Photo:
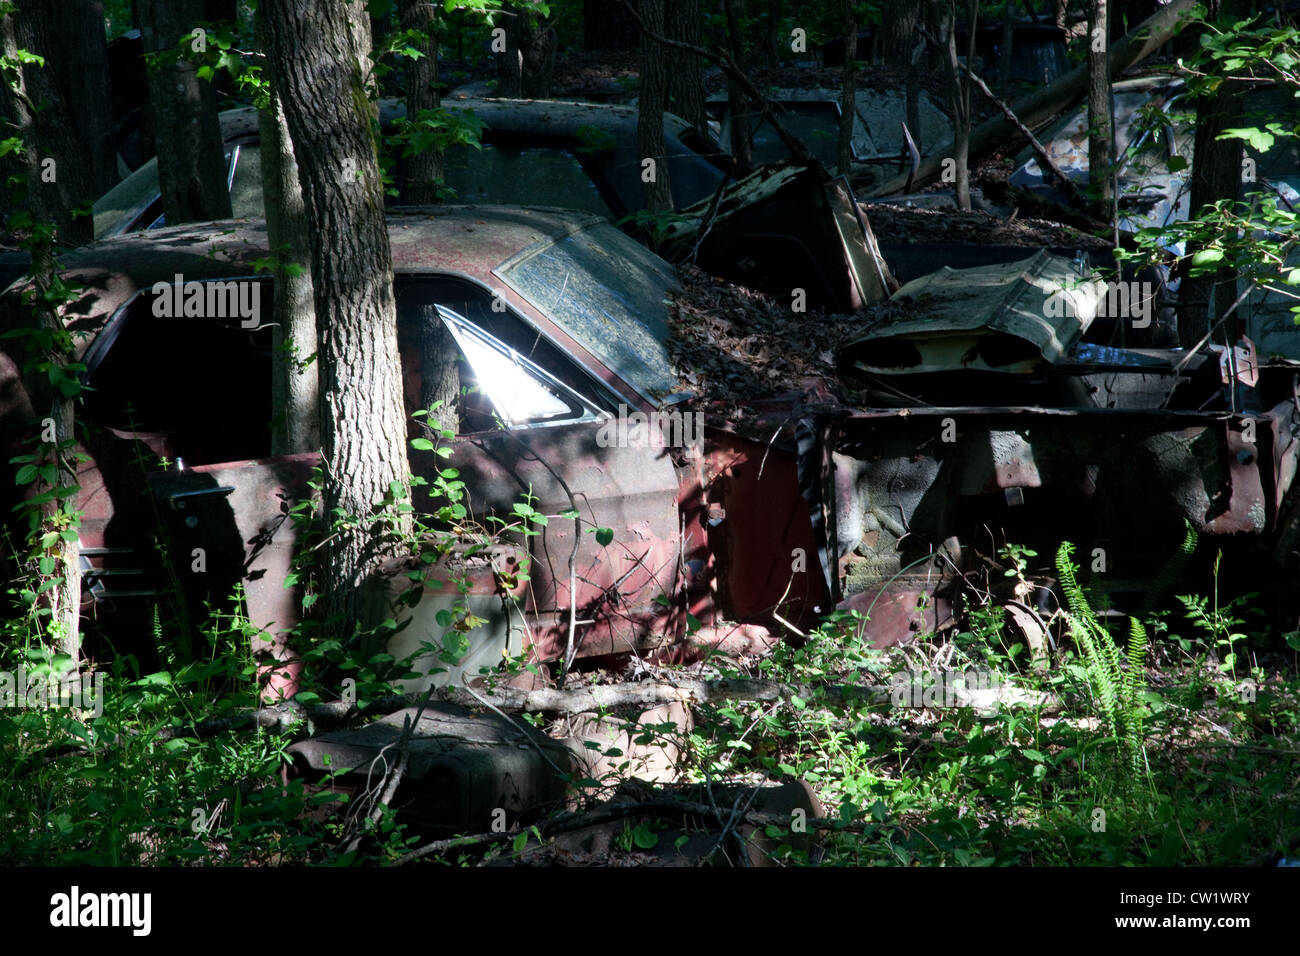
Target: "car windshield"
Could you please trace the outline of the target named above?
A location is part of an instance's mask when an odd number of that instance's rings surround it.
[[[574,340],[582,343],[605,365],[644,396],[657,402],[679,388],[666,350],[668,294],[679,286],[673,267],[611,225],[601,223],[572,233],[555,242],[527,250],[495,271]]]

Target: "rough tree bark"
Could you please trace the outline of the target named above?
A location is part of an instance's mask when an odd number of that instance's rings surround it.
[[[324,514],[332,518],[339,512],[357,519],[336,529],[326,544],[325,632],[337,638],[349,638],[355,626],[368,627],[376,610],[366,606],[365,590],[381,562],[395,551],[393,536],[410,534],[410,517],[376,514],[375,507],[395,484],[405,486],[409,469],[397,343],[391,255],[374,134],[362,66],[369,53],[356,48],[344,0],[267,0],[264,13],[268,44],[300,172],[311,237],[312,274],[318,322],[321,428],[325,473]]]
[[[654,159],[653,174],[643,171],[642,178],[644,183],[646,208],[653,212],[671,211],[673,207],[665,145],[663,116],[667,94],[666,58],[658,44],[647,35],[642,36],[641,88],[639,98],[637,134],[639,155],[644,159]],[[646,27],[655,34],[663,34],[665,29],[665,0],[640,0],[640,15]]]
[[[505,50],[497,53],[497,87],[495,92],[499,97],[518,98],[522,93],[522,53],[520,47],[521,23],[522,15],[510,4],[504,3],[501,8],[505,14],[501,21],[504,32]]]
[[[79,130],[81,124],[79,90],[64,83],[66,68],[56,68],[67,42],[63,34],[67,13],[60,0],[18,0],[15,11],[5,17],[5,50],[24,50],[46,58],[44,67],[28,63],[20,72],[18,92],[0,88],[0,102],[6,106],[5,115],[16,127],[16,135],[23,140],[25,149],[19,158],[24,166],[25,180],[29,185],[27,198],[40,221],[56,226],[56,241],[72,247],[92,239],[91,219],[75,215],[77,208],[93,201],[99,195],[89,143]],[[0,218],[20,207],[7,205],[0,213]]]
[[[899,67],[904,66],[909,62],[919,21],[921,6],[920,0],[892,0],[883,6],[880,32],[883,37],[885,62],[892,66]]]
[[[850,174],[852,157],[852,137],[856,112],[856,60],[855,51],[858,30],[854,0],[842,0],[845,44],[845,60],[842,73],[841,94],[841,112],[838,136],[837,160],[839,173],[846,176]]]
[[[373,49],[374,31],[366,0],[344,0],[349,29],[364,89],[371,104],[372,121],[378,121],[378,81],[374,71]]]
[[[1113,186],[1111,169],[1114,162],[1111,114],[1111,87],[1109,57],[1110,44],[1107,0],[1088,0],[1088,103],[1090,184],[1095,197],[1095,209],[1100,218],[1110,218],[1112,213]]]
[[[411,45],[423,55],[405,61],[406,116],[413,121],[421,111],[438,109],[441,102],[438,86],[437,45],[433,7],[425,0],[399,0],[398,10],[401,29],[418,31],[424,38]],[[438,202],[438,186],[443,177],[443,161],[441,149],[432,144],[427,150],[407,158],[400,202],[413,205]]]
[[[667,88],[666,108],[685,120],[707,137],[708,133],[708,118],[703,78],[703,64],[700,58],[682,50],[664,49],[657,54],[666,60]],[[667,0],[665,15],[665,32],[667,36],[697,46],[701,45],[701,22],[699,0]]]
[[[441,434],[431,434],[433,428],[457,432],[459,428],[458,402],[460,385],[458,368],[459,350],[450,332],[439,315],[435,305],[422,306],[420,318],[421,352],[421,405],[423,409],[434,409],[429,417],[421,420],[426,430],[426,435],[437,444],[445,440]]]
[[[311,246],[306,211],[293,144],[281,100],[274,62],[268,62],[265,72],[272,86],[269,105],[259,113],[263,191],[269,247],[275,255],[273,321],[272,407],[281,413],[272,421],[272,455],[312,452],[320,448],[320,417],[315,304],[311,272]],[[255,17],[260,47],[266,49],[265,28],[260,8]]]
[[[62,333],[64,326],[56,304],[46,296],[56,281],[55,241],[72,243],[86,225],[72,218],[69,197],[82,201],[72,188],[86,188],[89,170],[76,168],[79,159],[84,161],[84,146],[73,133],[72,105],[61,98],[49,62],[60,51],[53,0],[25,1],[14,11],[0,14],[0,55],[13,62],[20,50],[46,57],[46,67],[33,63],[19,64],[16,76],[6,76],[0,84],[0,104],[23,143],[19,160],[23,168],[22,198],[36,228],[31,233],[33,305],[38,326],[46,332]],[[74,399],[51,387],[49,376],[24,374],[35,409],[48,409],[42,421],[37,466],[55,464],[54,481],[38,480],[33,490],[40,495],[61,486],[76,486]],[[81,583],[79,538],[73,533],[70,541],[59,535],[50,548],[38,547],[39,554],[53,559],[52,575],[59,582],[45,593],[52,635],[57,639],[57,649],[78,664],[80,652],[79,622]],[[74,528],[73,499],[55,498],[39,506],[39,531],[45,533]],[[42,356],[61,372],[67,369],[68,351],[57,346]],[[53,234],[43,231],[53,225]]]
[[[218,119],[216,98],[211,84],[196,77],[196,62],[182,57],[149,72],[150,98],[164,211],[168,224],[229,218],[231,214],[223,140]],[[145,52],[173,53],[179,51],[181,38],[192,36],[196,24],[205,18],[202,0],[140,0],[138,8]],[[192,51],[192,41],[187,41],[183,51]]]
[[[1238,139],[1218,140],[1224,129],[1243,126],[1244,105],[1241,85],[1228,79],[1211,94],[1197,97],[1190,205],[1194,217],[1206,207],[1222,200],[1239,198],[1244,144]],[[1223,268],[1214,273],[1197,277],[1184,277],[1179,288],[1179,340],[1183,348],[1192,348],[1211,330],[1212,320],[1223,316],[1236,298],[1236,278],[1231,269]],[[1249,0],[1212,0],[1207,9],[1208,19],[1237,20],[1249,11]],[[1221,338],[1235,342],[1234,330],[1225,328]],[[1189,256],[1197,250],[1188,248]]]
[[[522,93],[525,98],[541,99],[550,97],[553,85],[555,60],[558,43],[558,37],[553,23],[548,19],[539,20],[529,17],[523,21],[524,32],[520,44],[523,59],[521,81]]]
[[[97,198],[118,182],[117,160],[112,127],[112,102],[102,0],[54,0],[46,5],[54,8],[55,26],[58,43],[45,65],[54,72],[55,80],[67,102],[76,106],[76,121],[73,125],[73,134],[83,143],[89,166],[87,173],[94,186],[90,199]]]

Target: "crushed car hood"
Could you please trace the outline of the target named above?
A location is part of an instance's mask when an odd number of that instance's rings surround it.
[[[1041,251],[1028,260],[969,269],[944,268],[906,284],[894,298],[915,300],[918,310],[891,318],[841,347],[841,362],[852,368],[879,374],[938,372],[968,369],[1004,372],[1031,372],[1044,362],[1056,363],[1070,351],[1091,323],[1103,298],[1095,284],[1079,281],[1073,262]]]

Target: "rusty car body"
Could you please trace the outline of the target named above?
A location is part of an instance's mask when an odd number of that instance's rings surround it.
[[[408,413],[428,406],[427,356],[420,351],[432,323],[442,323],[456,337],[462,386],[481,389],[463,399],[451,460],[467,486],[468,524],[510,514],[525,494],[551,520],[536,537],[505,544],[465,565],[471,611],[489,622],[463,666],[500,659],[501,650],[529,645],[541,659],[555,658],[568,644],[570,609],[577,608],[577,652],[587,657],[648,650],[674,643],[697,625],[696,640],[725,640],[722,620],[760,617],[779,602],[794,621],[826,603],[818,574],[790,584],[790,553],[813,553],[813,539],[792,456],[777,455],[759,472],[762,444],[698,427],[682,408],[665,346],[667,298],[677,284],[673,268],[601,218],[565,211],[494,207],[437,207],[390,217],[402,367]],[[85,611],[105,627],[145,633],[171,574],[179,574],[189,614],[202,615],[204,602],[219,603],[242,581],[247,616],[272,638],[272,655],[288,660],[297,597],[283,586],[296,540],[288,504],[307,495],[315,455],[270,458],[270,329],[230,314],[162,315],[187,284],[261,283],[253,264],[267,250],[263,224],[239,221],[158,229],[97,243],[66,259],[63,274],[84,289],[64,314],[86,368],[84,463],[79,473]],[[6,361],[4,421],[7,449],[15,454],[38,423],[11,359]],[[421,644],[457,591],[429,580],[409,633]],[[431,450],[411,452],[414,472],[431,479],[444,464]],[[17,286],[4,299],[5,327],[24,321]],[[709,507],[738,516],[719,530],[709,528]],[[404,567],[394,567],[392,599],[410,584]],[[164,529],[168,553],[157,554],[150,534]],[[567,571],[576,536],[575,592]],[[649,413],[674,426],[647,430]],[[590,531],[611,528],[614,540],[604,544]],[[201,571],[191,573],[195,548],[205,555]],[[577,507],[582,523],[554,517]],[[751,507],[763,520],[737,520]],[[269,291],[244,296],[271,302]],[[746,523],[742,542],[729,535]],[[531,564],[526,587],[518,571]],[[412,420],[411,438],[425,434]]]
[[[742,652],[806,630],[834,607],[860,612],[864,636],[881,646],[954,625],[972,575],[1010,542],[1051,553],[1063,538],[1103,557],[1099,581],[1119,605],[1140,597],[1189,524],[1224,547],[1271,548],[1278,568],[1291,568],[1300,537],[1295,487],[1300,428],[1295,369],[1260,363],[1247,374],[1215,354],[1116,346],[1125,322],[1100,294],[1067,294],[1071,262],[1040,253],[1018,265],[956,271],[899,290],[916,307],[844,342],[838,376],[855,389],[852,401],[808,382],[748,406],[742,425],[718,409],[698,412],[669,358],[667,316],[679,279],[668,264],[600,218],[566,211],[504,207],[438,207],[390,215],[402,369],[408,413],[428,406],[426,342],[431,328],[446,328],[458,345],[463,398],[450,460],[465,482],[472,518],[510,517],[524,494],[549,520],[534,537],[508,539],[460,564],[469,611],[484,621],[444,680],[528,647],[541,660],[709,647]],[[85,289],[64,315],[78,339],[89,392],[80,497],[88,612],[133,621],[142,634],[170,573],[179,573],[191,614],[242,583],[247,617],[271,637],[271,655],[288,662],[297,598],[282,586],[296,541],[289,505],[306,494],[315,455],[269,458],[270,331],[230,317],[159,318],[156,302],[183,282],[260,282],[252,265],[267,249],[262,225],[240,221],[157,230],[95,244],[64,262],[65,275]],[[449,574],[427,576],[414,608],[398,600],[417,566],[392,566],[383,595],[406,625],[388,650],[436,666],[425,644],[446,631],[444,613],[459,597]],[[12,360],[6,360],[3,419],[10,454],[31,440],[37,420]],[[414,472],[432,478],[443,462],[428,449],[411,452]],[[6,329],[23,320],[17,286],[0,302]],[[186,574],[196,547],[207,556],[203,574]],[[160,557],[148,542],[163,527],[169,554]]]

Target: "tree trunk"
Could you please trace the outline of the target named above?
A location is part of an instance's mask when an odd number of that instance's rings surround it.
[[[230,218],[231,214],[223,140],[218,119],[216,97],[210,82],[197,79],[195,63],[183,57],[192,50],[192,41],[187,38],[182,58],[149,71],[150,96],[164,213],[169,224]],[[192,36],[195,24],[204,19],[202,0],[140,0],[139,12],[145,52],[178,52],[181,38]]]
[[[378,81],[374,71],[372,22],[367,3],[362,0],[346,0],[346,14],[357,65],[362,79],[363,87],[371,104],[372,123],[378,121],[378,104],[379,98]]]
[[[102,0],[46,0],[46,5],[55,7],[57,44],[45,65],[54,71],[56,81],[67,103],[75,104],[76,116],[72,131],[84,145],[89,164],[87,173],[94,187],[89,199],[97,198],[118,183],[116,148],[113,137],[112,102]]]
[[[1243,126],[1242,86],[1228,79],[1211,94],[1197,99],[1190,204],[1192,215],[1197,218],[1206,207],[1224,199],[1237,199],[1240,191],[1243,144],[1240,139],[1217,139],[1225,129]],[[1212,318],[1221,318],[1236,298],[1236,276],[1229,268],[1222,268],[1214,273],[1197,277],[1184,276],[1179,288],[1179,340],[1184,349],[1195,345],[1211,330]],[[1208,19],[1222,19],[1229,22],[1242,17],[1249,11],[1249,0],[1224,0],[1210,4]],[[1235,329],[1223,329],[1223,336],[1228,342],[1236,341]],[[1197,250],[1188,247],[1189,256]]]
[[[12,61],[20,50],[46,57],[46,68],[25,62],[0,85],[0,104],[23,140],[19,158],[26,174],[16,187],[33,222],[24,229],[32,256],[30,271],[35,288],[34,307],[37,326],[55,342],[34,358],[50,363],[51,373],[67,377],[70,345],[61,343],[64,328],[54,287],[58,279],[53,249],[56,238],[71,242],[85,223],[72,220],[68,197],[87,185],[89,168],[77,166],[84,158],[84,146],[74,134],[70,106],[59,95],[49,63],[59,50],[53,2],[26,2],[0,17],[0,56]],[[74,667],[79,663],[80,647],[79,621],[81,588],[80,549],[74,498],[55,497],[41,504],[34,522],[33,557],[53,559],[53,567],[37,571],[42,579],[58,581],[43,596],[50,613],[48,633],[58,651],[71,656]],[[54,481],[38,479],[33,490],[40,496],[60,487],[77,486],[73,397],[51,387],[52,375],[25,376],[35,407],[50,409],[42,422],[37,467],[55,464]],[[49,547],[41,546],[41,536],[52,533],[56,536]]]
[[[921,64],[928,45],[918,35],[923,7],[919,0],[914,3],[916,12],[911,33],[904,42],[906,53],[905,116],[908,129],[919,151],[925,152],[920,121],[920,86]]]
[[[948,0],[931,0],[935,20],[939,27],[938,38],[944,49],[949,106],[954,128],[953,148],[950,155],[955,201],[958,209],[970,211],[969,170],[970,117],[968,91],[960,70],[956,42],[955,18]],[[970,22],[970,31],[973,38],[975,24],[973,16]]]
[[[1069,0],[1053,0],[1053,21],[1055,26],[1059,29],[1065,29],[1067,26]]]
[[[753,164],[750,131],[749,104],[742,88],[733,79],[728,78],[728,110],[731,120],[730,130],[731,152],[741,175],[753,168]],[[743,0],[723,0],[730,50],[737,67],[743,70],[746,66],[742,33],[742,19],[744,15]]]
[[[262,179],[269,248],[274,252],[272,406],[280,412],[272,423],[272,454],[278,456],[319,450],[320,444],[316,314],[311,271],[311,247],[307,217],[297,164],[275,74],[275,63],[269,62],[265,71],[272,87],[269,106],[260,112]],[[265,30],[260,9],[256,16],[260,48],[266,49]]]
[[[703,64],[699,57],[680,50],[668,48],[659,50],[658,55],[666,60],[667,80],[667,109],[684,119],[708,138],[708,118],[703,78]],[[697,46],[701,46],[701,18],[698,0],[667,0],[665,30],[667,37]]]
[[[644,183],[646,208],[653,212],[671,211],[673,206],[665,144],[663,115],[667,93],[666,59],[656,42],[648,36],[642,36],[642,65],[637,128],[638,150],[643,162],[647,159],[653,159],[653,165],[648,171],[643,165],[642,178]],[[640,15],[647,28],[654,33],[663,35],[665,27],[665,0],[641,0]]]
[[[920,17],[921,5],[920,0],[893,0],[884,5],[880,30],[883,37],[885,63],[895,67],[905,67],[910,61],[910,56],[915,43],[915,36]],[[852,43],[845,49],[853,49],[856,42],[856,35]]]
[[[504,14],[500,22],[505,32],[505,51],[497,54],[497,97],[518,98],[522,95],[523,56],[521,47],[523,36],[525,14],[513,5],[504,2],[501,7]]]
[[[1110,67],[1112,79],[1160,48],[1175,34],[1199,0],[1173,0],[1132,30],[1126,38],[1112,45],[1110,53]],[[1013,110],[1025,125],[1033,129],[1068,107],[1086,92],[1087,84],[1087,66],[1081,65],[1049,85],[1011,104]],[[981,124],[970,133],[970,153],[976,157],[1014,140],[1016,135],[1015,125],[1000,115]],[[933,182],[943,171],[943,160],[953,148],[951,140],[923,160],[914,180],[916,187]],[[899,175],[872,189],[869,196],[883,196],[902,190],[907,183],[907,175]]]
[[[1002,31],[999,54],[997,83],[1001,94],[1005,98],[1010,90],[1013,72],[1015,7],[1011,0],[1007,0],[1004,4]],[[975,65],[971,64],[973,70]]]
[[[1114,162],[1111,114],[1111,91],[1107,0],[1088,0],[1088,103],[1090,183],[1094,197],[1094,205],[1099,218],[1110,219],[1112,215],[1113,184],[1112,167]]]
[[[393,537],[411,533],[410,516],[376,513],[375,506],[396,487],[406,487],[409,469],[397,342],[391,256],[371,114],[361,68],[369,52],[356,49],[344,0],[266,0],[265,19],[269,51],[298,161],[311,239],[312,274],[318,324],[322,443],[325,471],[324,514],[333,522],[340,514],[356,518],[335,529],[326,546],[325,634],[342,639],[375,623],[364,593],[380,563],[397,549]]]
[[[429,417],[421,421],[429,428],[434,427],[456,433],[459,429],[458,403],[460,387],[458,366],[459,350],[450,332],[439,316],[436,306],[430,305],[423,308],[420,318],[421,350],[421,404],[424,409],[434,409]],[[436,443],[446,441],[441,434],[427,434]]]
[[[768,0],[765,21],[764,44],[766,58],[770,66],[775,68],[780,65],[782,53],[782,39],[779,32],[781,13],[781,0]]]
[[[16,133],[5,132],[3,136],[16,135],[25,141],[21,158],[29,191],[27,201],[40,222],[56,226],[55,241],[68,246],[76,246],[93,239],[91,219],[75,215],[78,208],[90,204],[99,194],[95,176],[95,162],[83,127],[79,88],[68,88],[61,82],[66,72],[53,66],[63,55],[65,42],[61,0],[19,0],[16,11],[6,16],[5,46],[45,57],[45,68],[30,63],[22,66],[19,93],[0,89],[0,103],[7,102],[6,117],[16,125]],[[3,216],[22,207],[9,198]]]
[[[403,31],[417,31],[423,38],[411,43],[423,56],[406,60],[406,115],[411,122],[417,120],[422,112],[437,110],[441,103],[438,88],[437,45],[433,7],[425,0],[400,0],[399,7],[400,26]],[[423,151],[407,158],[400,200],[403,204],[414,205],[438,203],[438,190],[443,177],[443,159],[440,147],[433,144]]]
[[[521,18],[521,32],[519,44],[522,57],[520,82],[522,94],[525,98],[541,99],[550,97],[553,85],[555,59],[558,40],[554,24],[548,19],[537,20],[532,13]]]
[[[842,73],[841,96],[841,112],[838,137],[838,173],[847,177],[851,172],[852,153],[852,137],[856,112],[856,59],[852,54],[855,50],[858,26],[854,11],[854,0],[842,0],[846,54]]]

